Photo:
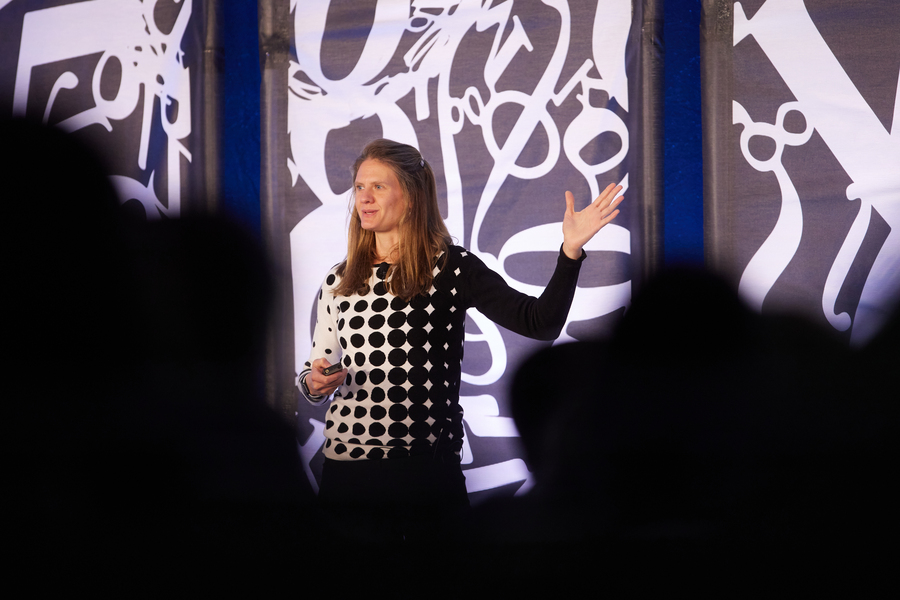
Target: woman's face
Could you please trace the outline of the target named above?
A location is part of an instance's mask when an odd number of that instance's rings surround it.
[[[395,235],[399,234],[399,223],[406,210],[407,202],[399,182],[392,169],[378,160],[369,159],[362,162],[358,170],[355,183],[355,206],[360,219],[362,228],[380,234]]]

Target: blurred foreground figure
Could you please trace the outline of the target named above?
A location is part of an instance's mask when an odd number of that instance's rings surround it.
[[[797,318],[756,316],[744,307],[730,288],[705,272],[680,269],[662,272],[637,296],[611,340],[558,346],[541,351],[520,367],[512,388],[512,408],[537,485],[526,496],[481,507],[472,522],[473,569],[482,575],[506,575],[505,582],[595,582],[600,588],[625,593],[689,589],[731,594],[765,590],[778,582],[799,590],[852,584],[879,590],[895,562],[896,510],[892,475],[896,470],[898,419],[896,394],[876,387],[881,377],[865,370],[843,343]],[[877,365],[884,349],[864,360]]]
[[[3,340],[8,358],[4,361],[3,394],[9,418],[8,483],[15,506],[14,548],[21,565],[33,575],[43,570],[48,562],[55,566],[46,575],[51,578],[71,573],[70,561],[87,568],[87,555],[103,561],[108,558],[114,505],[109,494],[116,471],[110,467],[110,424],[107,419],[123,364],[121,329],[124,325],[124,259],[116,221],[118,201],[101,165],[93,153],[59,131],[24,121],[0,122],[0,139],[5,151],[0,166],[4,210],[2,226],[5,319]]]
[[[3,395],[8,411],[7,489],[15,504],[6,540],[14,555],[14,571],[35,589],[79,585],[122,590],[121,584],[152,586],[176,574],[208,579],[215,574],[272,574],[296,567],[297,553],[315,545],[310,487],[302,472],[293,433],[262,401],[258,383],[271,285],[258,245],[235,226],[214,218],[124,223],[118,201],[103,168],[91,151],[57,130],[22,121],[0,123],[0,135],[7,157],[0,165],[5,210],[2,240],[7,312],[3,340],[8,346]]]

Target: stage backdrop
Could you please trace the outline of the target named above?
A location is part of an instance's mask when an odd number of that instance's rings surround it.
[[[702,28],[705,225],[707,261],[733,280],[745,300],[761,312],[790,311],[803,313],[858,345],[870,339],[898,299],[900,281],[900,5],[894,0],[851,2],[844,0],[703,0]]]
[[[633,293],[661,259],[660,134],[661,12],[652,1],[604,0],[600,2],[443,0],[384,1],[260,0],[259,7],[262,66],[262,202],[264,233],[283,280],[281,322],[273,333],[268,380],[269,401],[297,419],[301,454],[314,485],[321,465],[325,408],[299,402],[294,379],[309,355],[316,297],[326,271],[345,257],[351,182],[349,167],[368,141],[382,136],[417,146],[436,171],[442,212],[452,236],[520,290],[537,296],[551,276],[560,245],[565,190],[573,191],[580,210],[610,182],[622,183],[626,199],[619,217],[589,244],[574,304],[560,342],[605,334],[628,305]],[[473,310],[468,313],[461,402],[465,411],[466,441],[462,460],[470,492],[509,493],[526,490],[531,484],[504,398],[511,370],[540,344],[503,330]]]
[[[27,116],[60,127],[94,146],[106,161],[125,208],[151,217],[176,217],[190,210],[203,211],[215,204],[218,194],[216,68],[215,3],[202,0],[42,0],[0,0],[0,116]],[[49,177],[54,166],[47,165]]]

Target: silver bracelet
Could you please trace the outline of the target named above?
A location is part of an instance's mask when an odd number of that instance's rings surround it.
[[[307,396],[314,399],[318,399],[323,397],[325,395],[316,395],[312,394],[306,382],[306,378],[309,374],[309,371],[300,376],[300,383]]]

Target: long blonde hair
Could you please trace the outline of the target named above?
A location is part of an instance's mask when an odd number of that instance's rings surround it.
[[[399,224],[399,239],[396,262],[390,266],[386,281],[390,293],[406,301],[417,295],[427,293],[432,286],[434,259],[451,244],[451,239],[438,207],[435,178],[431,167],[415,147],[385,139],[377,139],[368,144],[351,168],[354,183],[361,164],[367,160],[375,160],[390,168],[396,176],[407,201],[407,209]],[[337,274],[343,278],[334,291],[337,295],[366,294],[373,264],[378,259],[374,232],[363,229],[356,207],[354,186],[351,201],[347,259],[338,266]]]

